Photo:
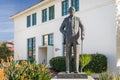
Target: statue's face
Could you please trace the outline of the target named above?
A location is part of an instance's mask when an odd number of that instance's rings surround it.
[[[75,11],[73,7],[70,7],[69,10],[70,15],[74,15]]]

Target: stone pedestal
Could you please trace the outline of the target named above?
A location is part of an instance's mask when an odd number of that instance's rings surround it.
[[[59,74],[50,80],[95,80],[90,76],[88,76],[84,73],[72,73],[68,74],[64,72],[59,72],[61,73],[57,73]]]

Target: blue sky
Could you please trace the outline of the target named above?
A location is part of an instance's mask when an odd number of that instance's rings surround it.
[[[7,41],[15,39],[14,38],[14,31],[13,33],[14,29],[14,24],[12,20],[10,20],[10,16],[15,14],[31,6],[40,2],[40,0],[0,0],[0,42],[3,41]]]

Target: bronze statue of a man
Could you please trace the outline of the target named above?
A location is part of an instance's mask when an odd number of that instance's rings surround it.
[[[80,19],[74,15],[75,11],[74,7],[70,7],[69,10],[70,15],[64,19],[64,22],[63,20],[62,24],[60,28],[60,32],[64,35],[66,43],[66,72],[69,73],[70,73],[70,57],[71,57],[70,53],[70,49],[73,45],[74,57],[74,64],[75,68],[74,71],[75,73],[79,73],[79,61],[80,47],[80,28],[81,30],[81,40],[84,40],[84,35],[85,37],[84,32],[84,27],[81,23]]]

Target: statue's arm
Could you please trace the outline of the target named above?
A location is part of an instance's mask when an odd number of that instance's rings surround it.
[[[84,40],[85,34],[85,29],[83,25],[80,20],[79,18],[79,26],[81,29],[81,40]]]
[[[65,29],[66,25],[65,27],[65,18],[61,25],[60,30],[60,31],[64,36],[65,34],[66,33],[64,29]]]

